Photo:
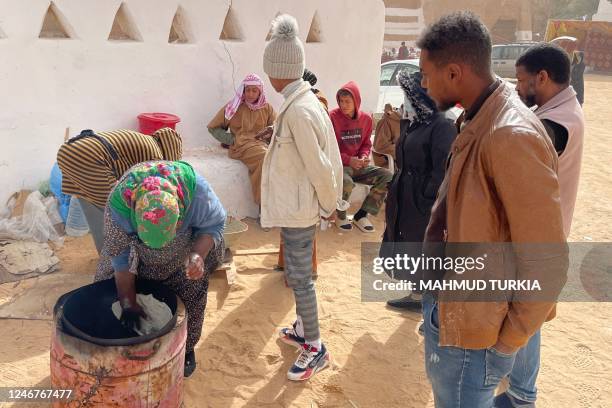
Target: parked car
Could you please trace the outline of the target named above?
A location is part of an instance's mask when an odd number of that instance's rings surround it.
[[[523,42],[525,43],[520,43],[500,45],[494,45],[492,49],[492,67],[494,72],[499,76],[503,78],[516,78],[515,67],[516,61],[527,49],[536,44],[535,42]]]
[[[404,101],[404,94],[398,82],[397,77],[402,70],[406,70],[410,73],[419,71],[419,59],[412,59],[410,60],[394,60],[381,64],[379,95],[376,112],[380,114],[384,111],[384,107],[386,103],[390,103],[393,107],[400,107]]]
[[[408,60],[397,60],[391,61],[381,64],[381,68],[379,92],[377,107],[374,118],[379,119],[384,111],[385,104],[390,103],[394,108],[399,108],[404,102],[404,94],[398,82],[397,77],[400,72],[405,70],[409,73],[415,72],[420,70],[419,65],[419,59],[412,59]],[[456,120],[462,112],[461,108],[454,107],[449,110],[446,116],[452,120]]]

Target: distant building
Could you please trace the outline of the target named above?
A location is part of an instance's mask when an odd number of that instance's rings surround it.
[[[383,47],[389,50],[393,48],[399,49],[401,42],[406,42],[407,47],[414,47],[417,39],[419,35],[426,25],[421,4],[421,0],[384,0],[386,9],[385,26],[385,31]]]
[[[414,46],[416,40],[423,29],[443,15],[457,10],[470,10],[480,16],[491,32],[494,43],[506,43],[518,41],[532,41],[532,5],[530,0],[493,0],[489,1],[467,0],[384,0],[386,11],[384,45],[384,49],[399,48],[401,42],[405,41],[408,46]]]

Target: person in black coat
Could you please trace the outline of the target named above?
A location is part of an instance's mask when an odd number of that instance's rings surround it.
[[[571,65],[570,84],[574,89],[577,95],[577,98],[581,106],[583,105],[584,101],[584,77],[585,67],[584,56],[584,52],[580,51],[576,51]]]
[[[400,126],[400,137],[396,146],[396,171],[388,189],[386,204],[386,227],[383,237],[383,249],[380,253],[393,256],[401,251],[395,243],[422,243],[438,189],[444,178],[447,157],[457,133],[455,125],[438,110],[435,103],[421,86],[421,72],[411,73],[402,72],[397,76],[405,95],[404,111]],[[421,311],[420,295],[413,293],[405,298],[387,301],[388,306],[416,311]]]

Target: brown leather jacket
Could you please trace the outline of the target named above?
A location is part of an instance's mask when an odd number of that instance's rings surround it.
[[[451,157],[436,205],[446,196],[447,243],[478,243],[511,242],[512,260],[502,250],[489,256],[488,262],[498,262],[501,269],[507,270],[510,264],[515,279],[538,279],[541,268],[554,269],[561,286],[565,283],[567,274],[567,248],[563,231],[557,175],[557,155],[539,120],[520,100],[513,90],[503,82],[486,100],[473,118],[464,124],[451,149]],[[439,296],[440,344],[471,349],[480,349],[493,346],[498,340],[508,346],[519,347],[524,345],[543,323],[555,316],[555,298],[549,301],[529,302],[520,301],[511,293],[504,302],[456,302],[444,301],[444,296]],[[554,243],[554,247],[543,256],[542,252],[516,249],[518,243]]]

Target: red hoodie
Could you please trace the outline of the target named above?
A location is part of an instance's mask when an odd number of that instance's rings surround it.
[[[359,88],[355,82],[350,81],[339,90],[346,90],[351,93],[355,104],[355,114],[354,118],[350,118],[342,112],[340,108],[333,109],[329,114],[334,128],[342,160],[343,166],[349,166],[350,157],[369,157],[372,145],[371,136],[373,123],[371,114],[360,111],[361,99]],[[338,102],[338,93],[335,98]]]

